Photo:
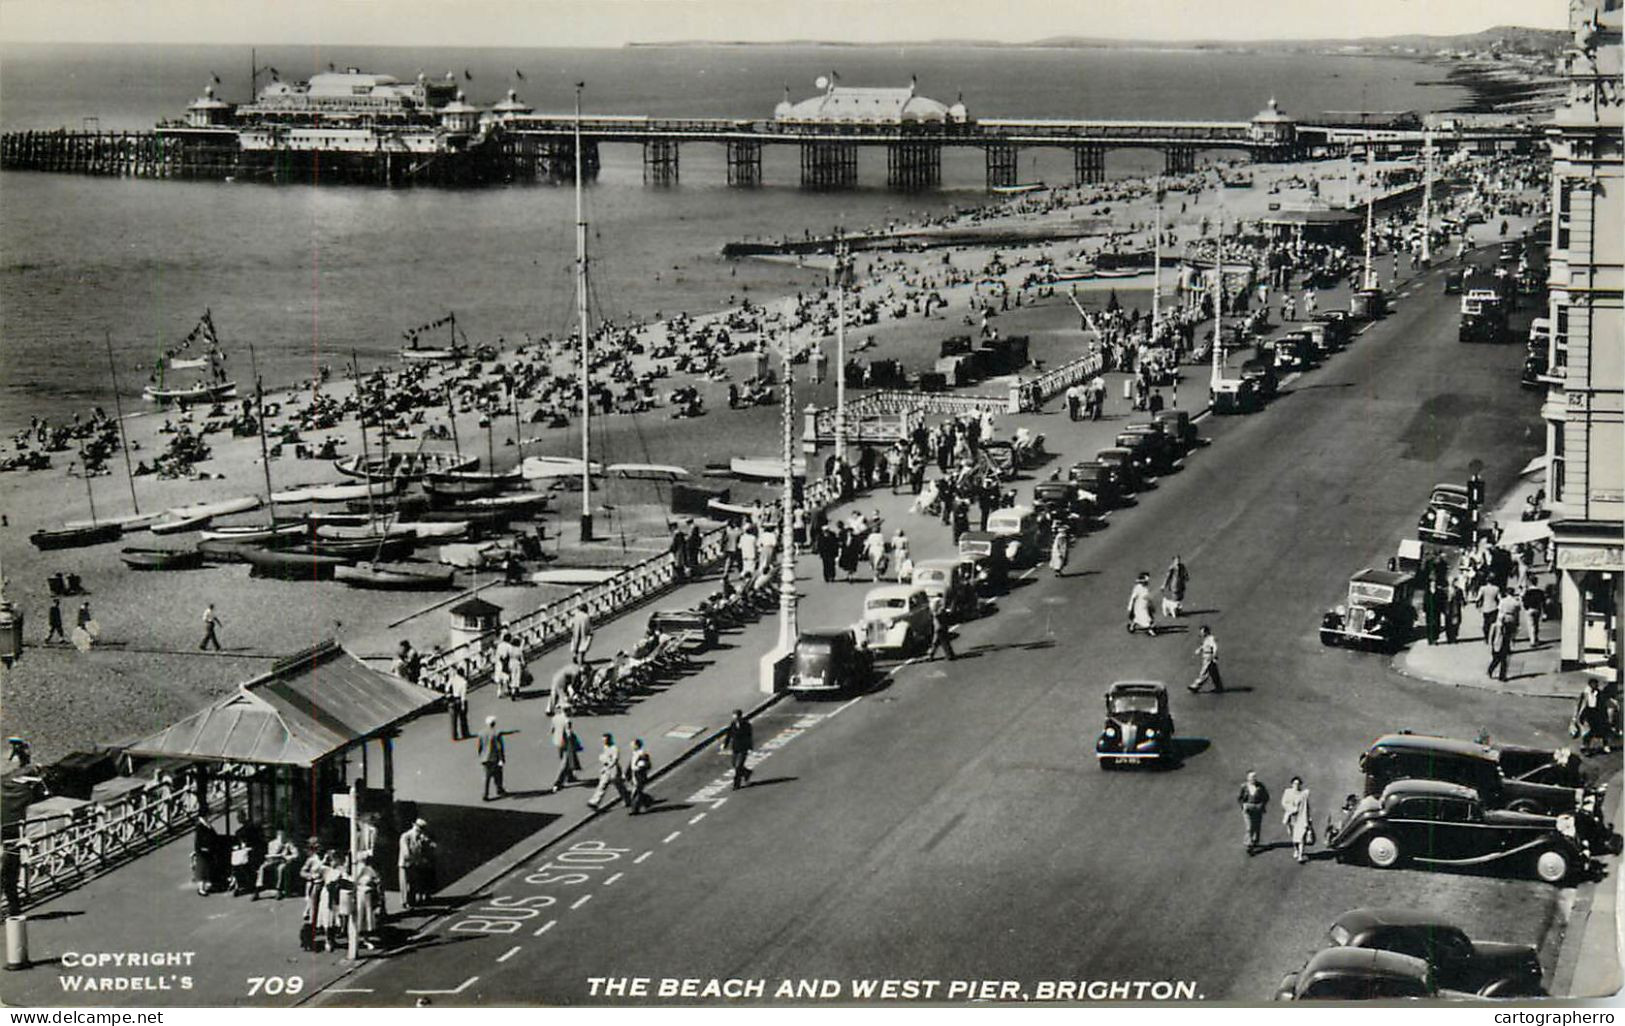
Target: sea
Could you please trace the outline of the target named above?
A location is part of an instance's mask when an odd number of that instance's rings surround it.
[[[363,370],[392,359],[404,332],[452,314],[474,343],[570,333],[573,321],[574,207],[569,186],[534,184],[461,190],[138,180],[0,171],[0,431],[8,435],[36,415],[58,419],[100,403],[111,413],[115,380],[127,413],[137,409],[155,359],[209,312],[228,353],[228,372],[246,386],[256,369],[268,387],[293,384],[355,360]],[[128,46],[0,45],[0,128],[138,130],[176,116],[213,81],[223,99],[245,100],[254,66],[297,80],[333,65],[398,76],[453,76],[473,104],[492,104],[511,89],[539,112],[568,113],[579,81],[585,113],[770,117],[776,102],[815,95],[820,75],[853,86],[907,86],[949,104],[961,98],[973,117],[1248,119],[1274,97],[1290,114],[1312,117],[1328,111],[1453,109],[1470,98],[1435,65],[1406,59],[1262,52],[1021,47],[670,46],[611,49]],[[721,258],[726,242],[860,229],[933,217],[988,203],[980,151],[946,151],[941,190],[905,194],[885,189],[884,151],[860,150],[859,188],[838,194],[801,191],[794,147],[765,147],[762,188],[728,188],[721,145],[685,145],[678,185],[645,186],[637,146],[604,145],[601,175],[585,189],[594,316],[616,320],[709,311],[746,296],[763,299],[819,286],[823,273],[791,264]],[[1019,180],[1069,184],[1070,156],[1062,150],[1023,150]],[[1161,166],[1160,153],[1124,149],[1107,155],[1111,178],[1150,173]]]

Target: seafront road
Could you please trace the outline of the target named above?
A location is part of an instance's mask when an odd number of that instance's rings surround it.
[[[1478,937],[1539,943],[1550,972],[1568,892],[1514,876],[1375,869],[1318,859],[1300,867],[1283,844],[1249,858],[1233,796],[1245,771],[1255,768],[1276,795],[1294,773],[1313,788],[1317,826],[1359,785],[1356,756],[1375,735],[1401,728],[1556,747],[1564,739],[1560,712],[1539,700],[1431,685],[1396,675],[1381,655],[1322,649],[1314,632],[1323,609],[1341,600],[1349,572],[1387,560],[1437,480],[1462,480],[1476,458],[1493,493],[1507,488],[1539,445],[1535,397],[1516,388],[1523,347],[1457,344],[1455,308],[1432,271],[1345,352],[1300,378],[1262,415],[1204,420],[1209,445],[1076,547],[1067,578],[1036,572],[1000,600],[998,613],[962,628],[958,661],[902,665],[879,690],[845,704],[782,702],[759,717],[755,736],[771,748],[745,791],[719,786],[725,761],[704,752],[660,781],[655,814],[605,816],[506,875],[433,926],[431,943],[368,966],[316,1000],[324,1004],[476,1004],[683,1000],[658,988],[672,980],[760,981],[768,1002],[782,982],[826,981],[811,992],[853,1001],[852,980],[896,979],[952,981],[1013,981],[1005,996],[1036,997],[1043,981],[1123,980],[1185,983],[1206,1000],[1267,1001],[1280,975],[1301,965],[1336,914],[1364,904],[1441,909]],[[1105,687],[1125,677],[1167,681],[1186,759],[1170,771],[1102,773],[1091,756]],[[1191,566],[1190,616],[1154,639],[1125,633],[1123,607],[1136,572],[1159,573],[1176,551]],[[1197,623],[1213,625],[1230,691],[1190,695]],[[1041,416],[1053,448],[1074,457],[1086,426]],[[1271,809],[1265,839],[1283,841],[1278,809]]]

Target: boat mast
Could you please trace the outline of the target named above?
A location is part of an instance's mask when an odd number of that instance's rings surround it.
[[[519,412],[517,390],[511,393],[511,405],[516,431],[515,444],[519,460],[523,460],[524,452],[523,448],[524,444],[522,428],[522,423]]]
[[[575,114],[573,143],[576,228],[576,291],[580,353],[581,455],[582,461],[580,535],[582,541],[592,541],[593,529],[590,502],[591,477],[590,470],[590,421],[587,268],[587,226],[584,215],[582,188],[583,164],[581,130],[581,97],[584,83],[577,82],[575,94]]]
[[[358,424],[360,431],[362,446],[362,457],[363,479],[365,483],[368,519],[369,524],[376,525],[376,516],[373,504],[372,477],[365,420],[366,414],[365,398],[362,379],[360,374],[356,351],[352,348],[352,368],[355,379],[355,395],[357,399]]]
[[[493,477],[497,474],[494,451],[494,411],[488,411],[486,417],[486,427],[488,458],[489,463],[488,474]]]
[[[461,456],[459,439],[456,418],[456,413],[452,383],[449,379],[446,383],[446,396],[447,406],[456,457],[460,461]]]
[[[269,525],[274,528],[276,523],[274,496],[269,469],[269,458],[265,430],[265,415],[262,384],[257,368],[257,358],[254,345],[250,342],[251,369],[255,378],[255,396],[256,416],[266,490],[267,503],[269,514]]]
[[[97,518],[90,478],[90,469],[87,463],[82,435],[78,440],[78,448],[81,470],[85,482],[92,529],[97,528]]]
[[[133,473],[126,430],[123,420],[121,398],[119,392],[117,375],[110,338],[110,331],[104,331],[107,350],[116,411],[118,432],[124,456],[134,512],[140,514],[139,504],[133,479]]]

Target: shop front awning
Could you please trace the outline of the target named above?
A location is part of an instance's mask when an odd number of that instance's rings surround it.
[[[1547,520],[1519,521],[1505,523],[1498,544],[1504,547],[1508,547],[1520,544],[1543,541],[1551,537],[1551,522]]]
[[[368,666],[331,640],[276,663],[268,673],[240,685],[237,692],[127,747],[130,755],[273,766],[309,768],[345,748],[386,733],[435,704],[439,694]]]

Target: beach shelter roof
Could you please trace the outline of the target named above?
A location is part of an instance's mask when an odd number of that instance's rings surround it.
[[[361,741],[381,734],[433,705],[440,695],[372,668],[331,640],[277,662],[268,673],[240,685],[237,692],[128,747],[132,755],[309,768],[327,757]]]

